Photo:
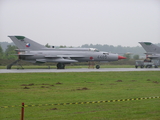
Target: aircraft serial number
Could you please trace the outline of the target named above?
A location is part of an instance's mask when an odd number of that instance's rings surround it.
[[[109,57],[106,55],[100,55],[96,58],[101,59],[107,59]]]

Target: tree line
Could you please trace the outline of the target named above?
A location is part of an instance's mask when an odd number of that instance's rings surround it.
[[[87,48],[96,48],[100,50],[100,51],[104,51],[120,54],[131,53],[135,55],[135,54],[138,55],[143,56],[145,52],[143,48],[139,46],[133,47],[124,47],[120,45],[116,46],[110,45],[104,44],[106,45],[95,44],[97,45],[89,44],[91,45],[86,44],[84,45],[83,45],[80,47]]]
[[[10,60],[8,59],[15,59],[18,57],[13,54],[17,54],[16,53],[15,49],[17,49],[17,47],[13,45],[8,45],[6,50],[4,51],[1,46],[0,44],[0,59],[8,60],[6,59]]]

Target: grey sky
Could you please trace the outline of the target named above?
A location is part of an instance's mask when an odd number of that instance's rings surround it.
[[[146,41],[154,43],[160,43],[160,0],[0,0],[0,40],[1,42],[5,41],[10,42],[12,41],[6,36],[11,35],[23,35],[44,45],[48,43],[51,45],[60,46],[60,45],[73,46],[80,46],[84,44],[105,44],[117,46],[117,45],[126,46],[140,46],[138,42],[142,41]]]

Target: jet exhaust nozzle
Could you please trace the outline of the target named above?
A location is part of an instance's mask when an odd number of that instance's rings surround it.
[[[120,56],[118,56],[119,61],[121,59],[126,59],[126,57]]]

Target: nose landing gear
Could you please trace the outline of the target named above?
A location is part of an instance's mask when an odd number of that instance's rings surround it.
[[[99,69],[100,67],[100,65],[96,65],[96,69]]]

